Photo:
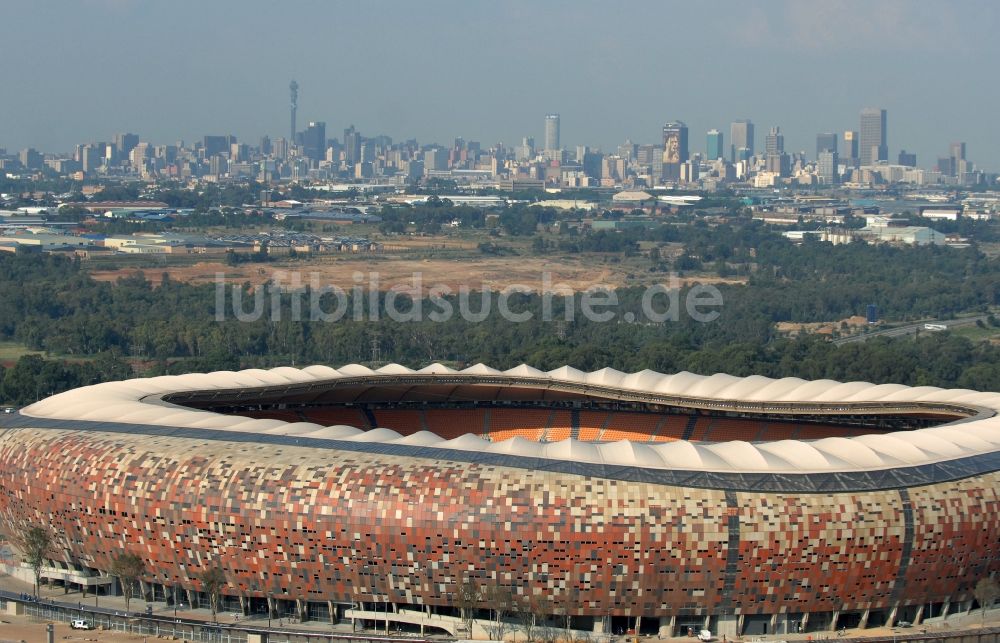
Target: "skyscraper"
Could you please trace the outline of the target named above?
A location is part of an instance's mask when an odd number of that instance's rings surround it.
[[[205,135],[203,139],[203,144],[204,154],[206,158],[219,154],[227,153],[230,151],[233,144],[238,142],[237,137],[232,135]]]
[[[560,115],[556,113],[550,113],[545,116],[544,141],[545,145],[544,150],[551,151],[560,150]]]
[[[746,119],[734,121],[731,125],[731,162],[752,157],[754,153],[754,127],[751,121]]]
[[[912,167],[916,167],[917,163],[916,154],[914,153],[909,153],[904,150],[900,150],[898,157],[898,164],[904,166]]]
[[[130,152],[139,144],[139,136],[131,133],[121,133],[114,136],[113,142],[118,160],[128,160]]]
[[[296,140],[296,121],[298,97],[298,83],[293,79],[289,85],[290,93],[290,136],[289,140],[293,142]]]
[[[843,135],[843,156],[842,160],[850,167],[856,167],[859,156],[859,137],[857,131],[845,131]]]
[[[859,158],[861,166],[870,165],[876,162],[888,160],[887,133],[887,115],[885,109],[877,108],[863,108],[860,113],[859,144]]]
[[[837,168],[838,164],[838,153],[834,150],[824,149],[818,153],[817,174],[824,184],[831,185],[836,184],[838,180]]]
[[[816,150],[817,158],[824,151],[838,152],[837,135],[835,132],[827,132],[818,134],[817,133],[816,142]]]
[[[318,161],[325,159],[326,145],[325,122],[310,122],[307,129],[303,133],[303,152],[305,157]]]
[[[352,124],[344,130],[344,145],[345,159],[349,164],[353,164],[359,162],[361,158],[361,135]]]
[[[718,129],[712,129],[707,132],[706,151],[706,158],[709,160],[715,160],[725,157],[723,135]]]
[[[677,121],[664,124],[663,131],[663,142],[662,175],[665,181],[680,181],[680,166],[689,159],[688,140],[688,129],[685,123]]]
[[[780,127],[774,125],[770,130],[765,139],[765,155],[778,154],[784,152],[784,138],[780,131]]]

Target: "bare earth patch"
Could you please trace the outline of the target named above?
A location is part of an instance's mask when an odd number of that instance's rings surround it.
[[[457,290],[461,285],[476,291],[486,286],[497,291],[516,284],[540,291],[545,273],[552,287],[563,285],[576,291],[598,286],[616,287],[668,282],[668,275],[661,273],[636,273],[632,276],[624,267],[602,262],[601,258],[583,256],[553,259],[538,257],[511,256],[464,259],[398,259],[390,257],[365,258],[324,258],[309,262],[254,263],[230,266],[220,262],[202,262],[192,265],[154,266],[144,269],[130,267],[116,270],[95,271],[90,274],[95,280],[113,282],[122,277],[131,276],[141,272],[153,283],[158,283],[162,273],[168,273],[171,280],[196,284],[217,282],[261,284],[271,280],[288,285],[293,273],[297,273],[303,286],[315,278],[320,285],[334,285],[346,290],[359,283],[366,288],[377,280],[379,289],[385,290],[395,285],[409,288],[414,282],[414,273],[418,273],[424,290],[439,284]],[[713,277],[686,277],[680,283],[744,283],[745,279],[725,279]]]
[[[155,640],[156,637],[101,630],[74,630],[66,623],[52,621],[54,625],[54,641],[82,642],[119,643],[141,641],[146,638]],[[28,643],[46,641],[46,622],[32,622],[27,616],[17,616],[3,615],[3,621],[0,625],[0,639],[12,641],[24,641]]]
[[[787,322],[780,322],[776,323],[776,328],[779,333],[786,334],[793,336],[804,333],[811,334],[811,333],[829,335],[833,334],[835,330],[847,329],[854,330],[868,326],[867,319],[863,316],[853,316],[843,320],[834,322],[799,323]]]

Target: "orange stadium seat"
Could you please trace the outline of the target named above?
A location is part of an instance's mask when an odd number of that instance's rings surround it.
[[[543,435],[544,441],[553,442],[564,440],[570,438],[572,430],[571,413],[570,411],[557,410],[552,412],[546,424],[546,431]]]
[[[580,411],[579,439],[583,441],[594,441],[598,440],[601,432],[610,419],[612,414],[607,412],[589,411]]]
[[[490,431],[489,436],[492,441],[497,442],[518,436],[533,441],[540,441],[544,434],[551,411],[542,409],[496,408],[491,410]]]
[[[432,409],[425,412],[426,425],[428,430],[445,439],[452,439],[467,434],[479,435],[488,434],[486,427],[486,409]]]
[[[264,411],[256,411],[247,414],[247,416],[259,419],[273,419],[288,422],[298,422],[303,420],[297,412],[290,410],[266,410]]]
[[[379,427],[389,428],[403,435],[409,435],[424,430],[425,426],[422,410],[407,409],[373,409]]]
[[[302,418],[306,421],[311,422],[325,426],[342,425],[352,426],[363,429],[370,428],[369,424],[363,413],[358,408],[350,408],[343,407],[339,408],[328,408],[306,409],[302,410]]]

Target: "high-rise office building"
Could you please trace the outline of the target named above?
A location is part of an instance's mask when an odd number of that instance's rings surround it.
[[[780,154],[784,152],[784,138],[780,131],[780,127],[774,125],[765,138],[765,154],[769,156],[773,154]]]
[[[718,129],[712,129],[707,132],[706,147],[706,158],[709,160],[716,160],[724,157],[724,144],[723,135]]]
[[[838,183],[838,155],[835,150],[825,149],[818,153],[817,174],[824,184],[832,185]]]
[[[949,153],[951,168],[950,176],[959,176],[966,173],[968,169],[966,157],[966,142],[952,142],[949,147]]]
[[[115,135],[113,141],[117,160],[123,160],[128,159],[131,152],[139,142],[139,136],[131,133],[121,133]]]
[[[859,155],[859,137],[857,132],[848,130],[843,133],[843,142],[842,159],[848,166],[853,167],[857,166]]]
[[[834,132],[828,132],[817,134],[816,141],[816,148],[817,160],[820,154],[824,151],[838,152],[838,144],[837,134]]]
[[[535,149],[535,145],[534,138],[530,137],[523,137],[520,145],[515,147],[515,159],[518,161],[527,161],[534,157]]]
[[[731,144],[731,161],[744,160],[753,156],[754,152],[754,128],[753,123],[748,119],[734,121],[731,125],[731,132],[730,136]]]
[[[298,101],[298,83],[293,79],[289,85],[290,95],[290,136],[289,140],[293,142],[296,140],[296,121]]]
[[[345,159],[347,163],[352,164],[359,162],[361,158],[361,136],[352,123],[350,127],[344,130],[344,145]]]
[[[618,156],[628,161],[636,158],[638,151],[638,145],[631,142],[628,138],[624,143],[618,146]]]
[[[206,135],[203,139],[204,154],[206,158],[219,154],[230,153],[233,144],[238,142],[237,137],[232,135]]]
[[[688,139],[688,129],[685,123],[678,121],[665,123],[662,131],[663,137],[662,176],[664,180],[673,181],[680,181],[680,165],[688,161],[689,156]]]
[[[27,148],[20,151],[18,157],[19,161],[24,168],[29,169],[38,169],[42,167],[44,160],[44,156],[33,148]]]
[[[547,151],[561,150],[560,141],[560,115],[555,113],[550,113],[545,116],[544,139],[545,147],[543,148]]]
[[[783,152],[773,152],[765,155],[765,166],[767,171],[775,173],[782,177],[786,177],[790,175],[791,164],[789,155]]]
[[[325,159],[326,145],[326,137],[325,122],[310,122],[306,130],[305,129],[302,136],[303,146],[303,153],[305,157],[318,161]]]
[[[915,153],[909,153],[904,150],[900,150],[898,157],[898,164],[904,166],[912,167],[916,167],[917,163],[917,158]]]
[[[877,108],[863,108],[860,113],[859,144],[859,159],[862,166],[871,165],[876,162],[888,160],[887,133],[887,114],[885,109]]]

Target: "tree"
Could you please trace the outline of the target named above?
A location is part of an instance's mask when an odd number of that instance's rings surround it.
[[[466,628],[469,638],[473,638],[473,634],[472,629],[475,622],[475,611],[482,597],[482,591],[475,579],[467,578],[458,588],[455,605],[460,609],[461,617]]]
[[[493,611],[493,621],[490,634],[493,640],[503,641],[505,637],[506,625],[505,617],[514,609],[513,600],[513,595],[509,587],[502,586],[498,580],[485,588],[482,597],[487,606]]]
[[[516,621],[520,628],[525,633],[526,643],[533,643],[538,635],[539,623],[540,618],[544,623],[545,615],[544,599],[539,596],[531,595],[533,596],[522,596],[515,598],[512,604],[513,613]]]
[[[50,552],[53,542],[52,533],[46,528],[34,525],[29,525],[18,535],[16,541],[33,573],[34,579],[35,596],[38,597],[41,569]]]
[[[225,573],[219,567],[211,567],[202,573],[200,578],[204,589],[209,598],[213,619],[215,621],[218,613],[221,596],[221,590],[227,583]]]
[[[126,553],[118,555],[113,561],[111,568],[111,574],[118,578],[124,596],[126,601],[126,612],[129,608],[130,601],[135,595],[139,580],[145,570],[144,561],[137,555],[133,553]]]
[[[973,591],[973,594],[980,606],[983,624],[985,620],[985,612],[1000,596],[1000,585],[995,578],[985,577],[978,581]]]

